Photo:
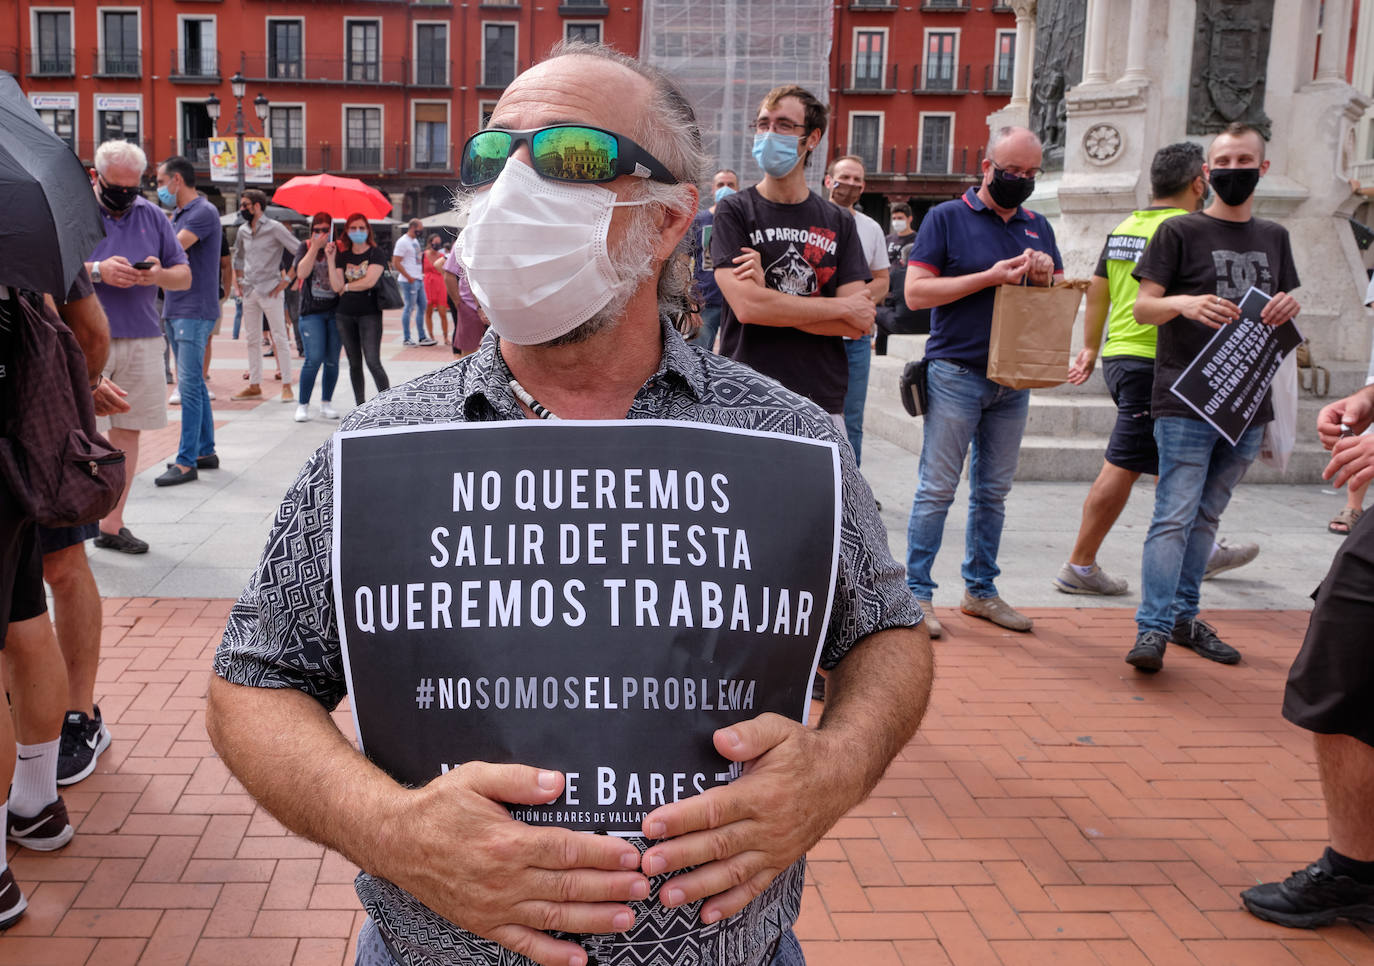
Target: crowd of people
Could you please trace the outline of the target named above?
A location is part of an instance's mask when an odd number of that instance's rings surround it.
[[[172,156],[156,167],[159,208],[141,194],[147,159],[135,144],[111,141],[97,150],[93,186],[107,231],[59,312],[87,347],[96,410],[109,417],[109,438],[136,466],[140,433],[167,424],[163,346],[173,342],[182,419],[177,455],[155,483],[178,486],[219,465],[205,366],[222,305],[226,255],[248,335],[248,384],[234,399],[262,398],[261,328],[269,330],[286,401],[307,421],[318,381],[320,417],[339,419],[333,396],[345,352],[356,405],[348,429],[484,420],[657,418],[789,433],[835,444],[840,457],[839,565],[823,643],[824,711],[816,729],[769,714],[715,732],[716,748],[747,767],[733,783],[650,810],[639,837],[592,836],[516,823],[499,803],[551,803],[564,791],[564,775],[522,764],[462,764],[419,788],[402,788],[342,737],[328,714],[348,691],[330,583],[332,464],[327,444],[312,457],[275,516],[269,542],[299,548],[291,555],[265,554],[231,614],[209,689],[207,731],[230,770],[277,820],[356,861],[367,919],[358,943],[358,963],[507,962],[510,950],[545,964],[644,962],[648,943],[683,962],[791,966],[805,962],[795,934],[805,852],[869,792],[921,722],[934,676],[930,639],[941,637],[933,569],[966,459],[969,498],[960,611],[1014,632],[1033,632],[1033,622],[998,594],[1000,539],[1031,398],[987,377],[995,294],[1001,285],[1052,286],[1064,273],[1051,222],[1028,207],[1043,160],[1041,141],[1025,127],[993,131],[974,187],[917,218],[899,204],[885,230],[856,207],[866,183],[862,158],[846,154],[828,163],[822,198],[806,182],[829,117],[821,99],[794,84],[767,93],[752,122],[759,181],[747,187],[734,170],[716,170],[705,205],[698,193],[706,164],[693,110],[668,75],[604,46],[567,45],[514,80],[491,115],[505,142],[485,141],[461,173],[468,226],[451,251],[414,220],[387,255],[365,214],[312,213],[305,241],[268,215],[265,193],[244,191],[232,253],[186,159]],[[1253,214],[1255,188],[1268,169],[1262,133],[1235,123],[1203,149],[1189,142],[1160,148],[1150,168],[1152,202],[1110,233],[1089,289],[1085,343],[1067,377],[1083,383],[1100,360],[1119,415],[1075,543],[1054,584],[1067,594],[1124,594],[1128,581],[1103,572],[1095,555],[1142,473],[1159,477],[1142,552],[1140,605],[1126,661],[1143,674],[1161,671],[1168,643],[1226,665],[1243,657],[1199,616],[1201,581],[1259,552],[1217,541],[1218,522],[1273,413],[1267,400],[1234,445],[1168,391],[1217,329],[1234,321],[1250,284],[1271,296],[1258,321],[1275,327],[1297,316],[1299,278],[1286,230]],[[96,526],[40,531],[5,501],[0,606],[14,720],[0,714],[0,780],[13,769],[6,824],[10,840],[30,849],[60,849],[73,835],[58,788],[88,776],[112,739],[94,702],[101,605],[83,545],[146,553],[122,516],[134,472],[117,507]],[[1367,711],[1374,671],[1361,637],[1374,603],[1373,524],[1352,514],[1289,681],[1283,714],[1315,733],[1332,846],[1307,869],[1243,893],[1252,913],[1291,926],[1374,916],[1374,739]],[[870,360],[883,318],[886,332],[927,332],[924,437],[908,525],[905,570],[889,552],[880,510],[859,470]],[[1323,409],[1318,428],[1336,483],[1364,489],[1374,470],[1374,388]],[[399,283],[403,343],[434,346],[434,312],[460,360],[393,389],[382,363],[379,286],[389,270]],[[608,167],[540,166],[532,141],[548,127],[582,127],[621,155]],[[284,294],[295,286],[303,363],[295,394]],[[7,867],[0,876],[0,928],[23,913],[22,894]],[[366,403],[365,370],[386,404]],[[53,592],[55,622],[49,621],[42,580]]]

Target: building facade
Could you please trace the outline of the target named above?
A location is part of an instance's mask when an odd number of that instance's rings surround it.
[[[628,52],[671,56],[689,37],[683,25],[710,7],[708,57],[750,56],[769,66],[767,83],[801,80],[821,93],[826,77],[833,120],[823,154],[863,156],[870,173],[865,207],[883,217],[888,203],[907,200],[920,210],[957,194],[976,179],[988,114],[1007,103],[1016,53],[1014,17],[1009,7],[965,0],[928,0],[916,6],[866,0],[820,5],[819,20],[788,43],[771,43],[779,21],[746,0],[631,0],[615,4],[599,0],[436,2],[413,0],[11,0],[0,5],[0,68],[13,72],[45,121],[88,164],[99,142],[118,137],[139,141],[153,162],[179,152],[197,164],[206,193],[228,211],[235,186],[209,180],[209,138],[233,133],[235,106],[228,79],[238,72],[247,84],[242,110],[249,133],[271,136],[274,181],[322,171],[361,177],[393,198],[396,217],[430,214],[450,205],[458,147],[487,117],[507,83],[562,38],[603,41]],[[704,117],[730,114],[719,123],[742,156],[733,162],[747,183],[757,176],[746,156],[756,99],[751,91],[700,106]],[[693,70],[724,77],[693,48]],[[211,92],[219,98],[221,117],[212,123],[205,105]],[[260,95],[268,101],[260,123],[252,102]]]

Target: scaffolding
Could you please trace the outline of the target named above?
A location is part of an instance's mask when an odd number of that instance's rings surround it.
[[[697,114],[706,154],[714,169],[731,168],[740,174],[741,186],[756,183],[761,176],[752,158],[753,124],[760,101],[769,90],[782,84],[798,84],[828,104],[834,8],[829,0],[645,0],[643,12],[640,56],[677,77]],[[819,191],[828,152],[828,130],[808,169],[808,181]]]

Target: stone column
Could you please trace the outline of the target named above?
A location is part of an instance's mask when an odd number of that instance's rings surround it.
[[[1344,82],[1349,34],[1347,22],[1348,0],[1325,0],[1321,36],[1316,75],[1316,80]]]
[[[1106,55],[1108,28],[1108,0],[1088,0],[1086,16],[1086,43],[1083,84],[1105,84],[1109,81],[1106,72]]]
[[[1149,26],[1149,0],[1131,0],[1127,54],[1127,64],[1123,79],[1143,82],[1148,81],[1148,73],[1146,61],[1147,37]]]
[[[1012,5],[1017,17],[1016,50],[1012,94],[1009,107],[1029,110],[1029,91],[1035,48],[1035,30],[1036,0],[1013,0]]]

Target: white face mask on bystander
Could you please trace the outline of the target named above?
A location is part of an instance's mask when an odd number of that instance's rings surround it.
[[[458,241],[468,283],[497,335],[516,345],[538,345],[568,334],[611,302],[625,283],[616,270],[606,244],[614,208],[646,205],[649,201],[619,201],[613,192],[596,185],[571,185],[542,178],[529,166],[511,157],[489,190],[477,194],[471,204],[467,224]]]

